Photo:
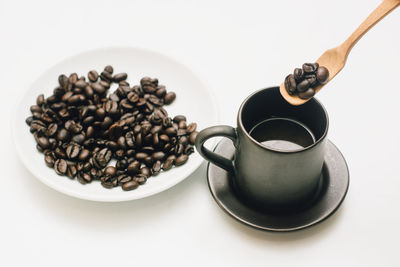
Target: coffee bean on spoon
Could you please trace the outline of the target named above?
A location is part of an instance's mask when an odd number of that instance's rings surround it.
[[[302,81],[297,85],[297,90],[299,93],[304,92],[310,88],[310,84],[308,80],[306,79]]]
[[[285,87],[290,95],[291,95],[295,94],[296,86],[296,82],[293,74],[288,75],[285,79]]]
[[[315,94],[315,92],[313,88],[311,88],[307,89],[307,90],[303,92],[299,92],[298,95],[301,99],[308,99],[314,96]]]
[[[305,74],[309,74],[314,73],[317,69],[319,65],[317,64],[319,63],[304,63],[302,67],[303,70]]]
[[[328,80],[329,76],[329,72],[327,68],[323,66],[320,66],[317,70],[316,74],[316,78],[320,84],[325,84]]]
[[[304,72],[303,73],[303,69],[299,68],[295,68],[293,74],[296,82],[300,82],[302,80]]]

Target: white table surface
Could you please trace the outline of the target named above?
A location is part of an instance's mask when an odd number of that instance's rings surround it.
[[[263,232],[249,228],[233,220],[218,207],[209,193],[206,181],[206,164],[202,165],[192,176],[168,191],[142,200],[120,203],[98,203],[71,198],[48,188],[29,173],[18,159],[12,142],[9,119],[17,100],[37,76],[57,62],[73,54],[94,48],[116,45],[145,47],[171,56],[187,65],[208,83],[214,92],[221,111],[221,123],[234,125],[238,106],[246,96],[256,89],[279,84],[285,75],[304,62],[314,60],[325,50],[341,43],[378,4],[380,0],[293,1],[74,1],[0,1],[0,89],[3,96],[1,103],[0,158],[1,165],[0,208],[0,266],[207,266],[353,266],[400,266],[399,252],[400,224],[400,171],[399,167],[400,133],[400,108],[396,105],[400,95],[400,9],[393,12],[370,31],[351,52],[345,69],[318,96],[328,110],[330,117],[330,139],[340,148],[348,162],[351,178],[349,191],[344,203],[336,214],[317,226],[297,232],[282,234]]]

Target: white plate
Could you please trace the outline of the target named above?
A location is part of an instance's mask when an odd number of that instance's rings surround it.
[[[197,169],[203,160],[197,152],[189,156],[188,162],[184,165],[159,174],[158,176],[149,178],[146,184],[132,191],[122,191],[121,187],[110,189],[103,188],[98,181],[85,185],[80,184],[76,179],[72,180],[64,176],[58,176],[53,169],[47,167],[44,162],[44,156],[36,150],[36,143],[25,122],[26,117],[30,116],[29,106],[34,104],[38,95],[43,92],[47,98],[57,85],[58,76],[63,73],[68,75],[73,72],[86,76],[89,70],[94,69],[100,72],[108,63],[114,67],[114,72],[127,72],[131,86],[139,83],[140,78],[146,76],[155,77],[170,90],[176,92],[177,97],[173,104],[165,107],[171,117],[175,115],[182,114],[187,117],[188,122],[197,122],[199,130],[216,124],[218,119],[216,106],[208,89],[200,79],[185,66],[166,56],[144,49],[124,47],[113,47],[88,51],[68,58],[49,69],[35,81],[17,106],[13,122],[14,138],[18,153],[26,167],[41,181],[52,188],[68,195],[83,199],[108,202],[126,201],[146,197],[163,191],[175,185],[186,178]]]

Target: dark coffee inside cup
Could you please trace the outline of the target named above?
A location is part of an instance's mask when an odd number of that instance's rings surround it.
[[[293,151],[297,150],[302,149],[311,145],[316,141],[314,135],[308,127],[302,123],[298,121],[288,118],[274,117],[262,121],[252,128],[249,132],[252,137],[260,143],[268,148],[276,150],[287,151]]]
[[[324,113],[314,111],[319,109],[315,100],[309,100],[306,104],[299,106],[293,106],[287,103],[277,91],[269,90],[271,91],[261,91],[253,97],[243,106],[242,115],[242,122],[245,129],[251,137],[264,146],[270,149],[280,151],[295,151],[304,149],[312,145],[322,138],[327,128],[327,120]]]

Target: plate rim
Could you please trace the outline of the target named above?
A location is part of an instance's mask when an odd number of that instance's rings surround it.
[[[132,194],[121,197],[103,197],[90,194],[86,195],[72,189],[69,189],[56,183],[52,183],[49,179],[44,178],[31,164],[27,164],[29,157],[24,155],[22,145],[18,142],[16,133],[19,129],[18,110],[22,105],[24,98],[32,89],[33,84],[39,80],[54,68],[68,60],[87,53],[104,52],[108,50],[135,50],[142,52],[149,53],[165,59],[181,66],[194,76],[201,83],[204,90],[207,94],[210,100],[212,106],[215,111],[214,118],[216,125],[220,124],[220,110],[213,91],[206,80],[198,73],[184,63],[158,51],[138,46],[114,46],[97,47],[92,49],[86,49],[77,53],[64,57],[58,61],[46,68],[35,78],[31,80],[21,94],[17,98],[15,107],[13,110],[14,115],[10,116],[13,142],[17,152],[18,157],[25,168],[37,179],[47,186],[54,190],[69,196],[84,200],[99,202],[120,202],[129,201],[146,198],[163,192],[175,186],[187,178],[199,168],[204,161],[205,160],[201,157],[197,165],[197,166],[184,172],[181,179],[177,179],[170,183],[160,187],[156,190],[143,193],[139,195]],[[217,141],[212,139],[209,146],[214,147]]]

